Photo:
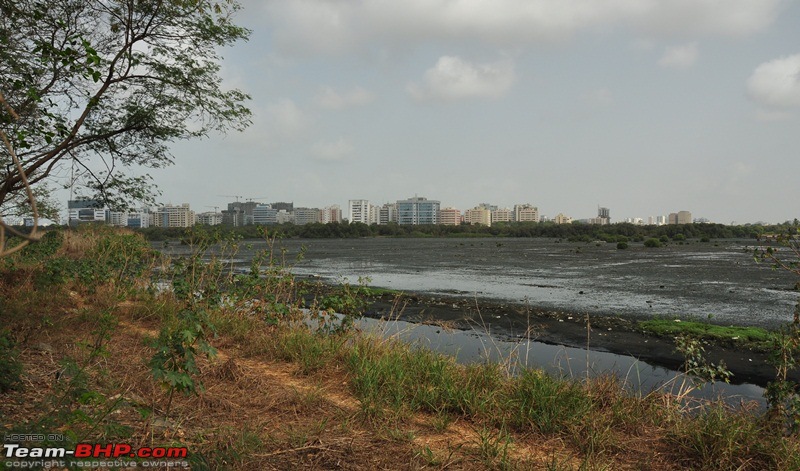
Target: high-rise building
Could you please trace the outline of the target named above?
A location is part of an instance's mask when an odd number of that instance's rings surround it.
[[[398,219],[397,210],[397,205],[394,203],[386,203],[380,207],[380,211],[378,224],[385,225],[391,223],[397,223]]]
[[[446,225],[456,225],[456,226],[461,224],[461,212],[456,208],[450,207],[440,209],[439,214],[439,224]]]
[[[678,224],[678,214],[676,213],[669,213],[667,221],[669,225]]]
[[[369,211],[368,224],[372,225],[373,224],[380,224],[380,216],[381,206],[371,205],[369,207]]]
[[[190,206],[187,202],[179,206],[170,204],[159,207],[156,212],[154,226],[159,227],[191,227],[195,222],[195,212],[190,209]]]
[[[514,206],[514,221],[519,222],[539,222],[539,214],[538,207],[533,206],[530,204],[518,204]]]
[[[349,200],[348,204],[349,208],[349,222],[354,223],[358,222],[360,223],[369,224],[370,210],[370,203],[368,200],[361,199],[357,200]]]
[[[486,207],[480,206],[470,209],[466,210],[464,216],[464,220],[466,224],[476,224],[480,225],[491,226],[492,221],[491,217],[492,211]]]
[[[322,209],[322,223],[342,222],[342,213],[341,208],[337,205],[332,205]]]
[[[690,211],[680,211],[677,213],[676,222],[678,224],[690,224],[693,222],[692,217],[692,215]]]
[[[597,219],[603,220],[597,224],[599,224],[603,225],[608,224],[610,224],[611,221],[610,216],[610,209],[606,207],[602,207],[598,206],[598,214]]]
[[[397,200],[398,224],[405,225],[438,224],[438,219],[440,206],[440,202],[435,200],[429,200],[423,197],[415,197],[404,200]]]

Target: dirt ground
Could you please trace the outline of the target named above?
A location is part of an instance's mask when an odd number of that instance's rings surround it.
[[[382,470],[411,469],[502,469],[496,457],[486,455],[484,431],[481,424],[459,419],[443,425],[437,416],[417,413],[408,420],[384,423],[365,420],[360,403],[348,386],[347,373],[337,366],[304,376],[296,364],[273,360],[258,353],[259,342],[270,342],[270,330],[256,333],[246,342],[223,336],[216,339],[217,359],[200,363],[205,392],[198,396],[175,396],[168,418],[164,415],[168,395],[154,382],[146,364],[153,351],[144,345],[147,338],[157,335],[155,323],[123,316],[118,329],[106,344],[109,353],[88,367],[91,385],[101,392],[115,391],[106,401],[117,406],[105,421],[130,428],[131,434],[125,441],[135,447],[182,444],[189,448],[193,469],[291,470],[304,469]],[[85,358],[82,342],[91,340],[91,325],[84,324],[77,309],[60,317],[50,329],[28,329],[20,346],[20,358],[24,365],[24,389],[0,395],[0,424],[5,432],[16,430],[52,413],[53,402],[63,378],[60,360],[67,356],[78,359]],[[565,438],[545,437],[531,433],[515,435],[507,449],[509,461],[520,469],[579,469],[586,455]],[[676,469],[664,444],[648,443],[654,438],[646,433],[636,437],[621,437],[617,451],[594,461],[601,469]],[[80,425],[75,428],[96,437],[99,431]],[[43,431],[61,433],[67,429]]]

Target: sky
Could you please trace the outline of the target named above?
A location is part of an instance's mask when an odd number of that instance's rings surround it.
[[[800,1],[778,0],[244,0],[236,22],[253,30],[249,40],[222,51],[224,86],[242,89],[252,96],[253,125],[244,132],[173,144],[174,166],[150,173],[162,192],[159,203],[189,203],[197,212],[212,211],[239,197],[263,202],[292,201],[296,206],[321,207],[338,203],[345,211],[350,198],[381,204],[418,195],[464,210],[485,202],[503,207],[529,202],[550,218],[562,213],[577,219],[595,217],[598,205],[610,208],[612,221],[662,215],[683,210],[718,223],[781,222],[799,217],[798,182],[800,168]]]

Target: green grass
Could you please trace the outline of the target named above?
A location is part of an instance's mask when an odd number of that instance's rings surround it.
[[[667,337],[682,335],[690,335],[705,340],[728,345],[737,345],[760,349],[767,349],[772,341],[774,334],[766,329],[755,327],[726,326],[694,321],[677,321],[673,319],[653,319],[639,322],[639,327],[649,334]]]

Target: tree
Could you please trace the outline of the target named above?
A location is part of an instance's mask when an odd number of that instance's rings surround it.
[[[153,188],[148,175],[131,175],[131,166],[155,168],[172,164],[169,142],[207,136],[213,132],[244,129],[250,122],[250,111],[242,104],[250,97],[238,90],[224,90],[221,82],[219,49],[247,38],[249,31],[232,23],[232,16],[241,7],[233,0],[0,0],[0,132],[9,138],[0,152],[0,215],[24,198],[25,177],[35,189],[59,173],[111,207],[128,207],[135,201],[152,201]],[[12,160],[12,151],[19,157],[19,167]]]

